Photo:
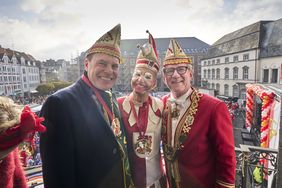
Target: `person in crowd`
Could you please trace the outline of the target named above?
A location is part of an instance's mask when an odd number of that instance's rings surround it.
[[[55,93],[48,97],[41,110],[41,115],[46,119],[43,123],[47,129],[46,133],[41,135],[40,144],[40,151],[42,159],[43,173],[44,184],[45,188],[82,188],[86,187],[99,188],[124,188],[131,187],[132,183],[127,153],[125,131],[121,121],[116,98],[112,94],[111,89],[117,80],[119,65],[122,61],[120,50],[120,32],[121,30],[120,23],[95,42],[93,46],[88,49],[84,60],[85,72],[77,82],[70,86]]]
[[[163,120],[163,128],[162,136],[164,144],[164,153],[166,164],[166,168],[169,181],[170,187],[175,188],[213,188],[234,187],[235,175],[235,168],[236,160],[232,125],[231,118],[225,103],[211,96],[199,92],[190,85],[193,77],[193,69],[191,59],[186,56],[178,42],[173,39],[170,42],[164,61],[163,78],[165,83],[171,92],[163,98],[165,105]]]
[[[10,99],[6,97],[0,97],[0,188],[26,188],[27,184],[26,179],[19,156],[18,145],[24,142],[33,142],[33,136],[36,131],[45,132],[45,127],[41,123],[43,120],[43,118],[38,118],[36,114],[34,114],[28,106],[23,107],[15,103]]]
[[[165,180],[163,174],[163,169],[161,163],[160,147],[161,135],[161,127],[163,107],[163,103],[160,99],[153,97],[149,94],[157,85],[157,74],[159,70],[159,64],[158,55],[156,49],[156,44],[154,39],[151,34],[147,31],[149,34],[149,42],[142,46],[138,46],[140,51],[137,57],[135,69],[131,81],[131,86],[133,90],[129,95],[118,98],[118,101],[125,127],[128,138],[129,159],[130,163],[133,181],[136,188],[143,188],[150,187],[159,188],[165,186]]]

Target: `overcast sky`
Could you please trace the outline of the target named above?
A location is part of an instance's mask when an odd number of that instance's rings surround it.
[[[86,50],[102,35],[117,24],[121,22],[122,30],[122,39],[147,38],[146,30],[149,30],[155,38],[172,37],[195,37],[209,44],[212,44],[224,35],[261,20],[276,20],[282,18],[282,0],[0,0],[0,45],[5,48],[11,48],[17,51],[28,53],[32,55],[37,59],[42,61],[48,59],[65,59],[67,60]]]

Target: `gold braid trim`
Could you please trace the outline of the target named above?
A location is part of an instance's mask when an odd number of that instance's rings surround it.
[[[97,47],[92,50],[91,51],[89,54],[96,53],[101,53],[109,55],[115,57],[119,59],[120,63],[123,63],[123,60],[119,52],[116,51],[111,49],[101,47]]]
[[[233,188],[236,186],[233,184],[227,183],[220,180],[216,180],[217,183],[222,186],[228,188]]]
[[[174,139],[175,146],[181,149],[185,146],[182,144],[184,144],[192,127],[194,121],[194,117],[198,109],[198,103],[200,99],[200,93],[193,88],[192,88],[193,90],[190,98],[191,102],[191,104],[180,120],[176,129],[175,140]]]
[[[181,118],[177,126],[175,135],[174,139],[174,144],[173,148],[171,145],[172,131],[172,125],[171,110],[170,103],[168,103],[167,128],[167,139],[168,139],[166,144],[164,144],[164,155],[170,171],[172,171],[168,173],[170,180],[172,177],[175,181],[176,185],[176,187],[180,187],[181,178],[179,170],[179,166],[178,159],[177,157],[180,150],[184,148],[184,144],[192,127],[194,120],[194,118],[198,109],[198,105],[201,95],[198,91],[193,88],[192,87],[192,92],[190,96],[191,104]]]
[[[188,64],[192,64],[191,60],[188,58],[173,58],[171,59],[167,59],[164,61],[164,65],[179,64],[183,64],[181,63]]]

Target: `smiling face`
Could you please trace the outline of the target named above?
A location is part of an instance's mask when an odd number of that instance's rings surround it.
[[[138,64],[135,68],[131,81],[131,85],[134,92],[140,94],[144,94],[149,92],[155,87],[156,81],[156,73],[153,71],[147,68],[142,67],[138,67]]]
[[[163,79],[165,83],[171,91],[175,98],[176,97],[177,98],[181,96],[187,92],[191,87],[191,83],[193,76],[193,72],[192,67],[191,65],[183,64],[178,64],[176,65],[169,65],[165,66],[163,73]],[[166,69],[171,71],[171,70],[175,70],[174,71],[171,76],[166,74]],[[178,74],[183,72],[180,70],[184,67],[187,67],[186,72],[182,74]],[[177,70],[178,68],[179,72]]]
[[[107,90],[113,87],[117,79],[118,73],[119,62],[118,58],[111,56],[110,56],[106,54],[99,53],[91,55],[84,60],[85,69],[87,72],[88,77],[91,83],[97,88],[103,90]]]

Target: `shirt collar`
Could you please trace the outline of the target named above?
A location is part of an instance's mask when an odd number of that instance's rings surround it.
[[[193,90],[192,89],[191,87],[187,92],[178,98],[175,99],[172,95],[170,95],[170,99],[168,99],[172,102],[175,102],[179,104],[180,104],[186,101],[187,99],[191,94]]]

